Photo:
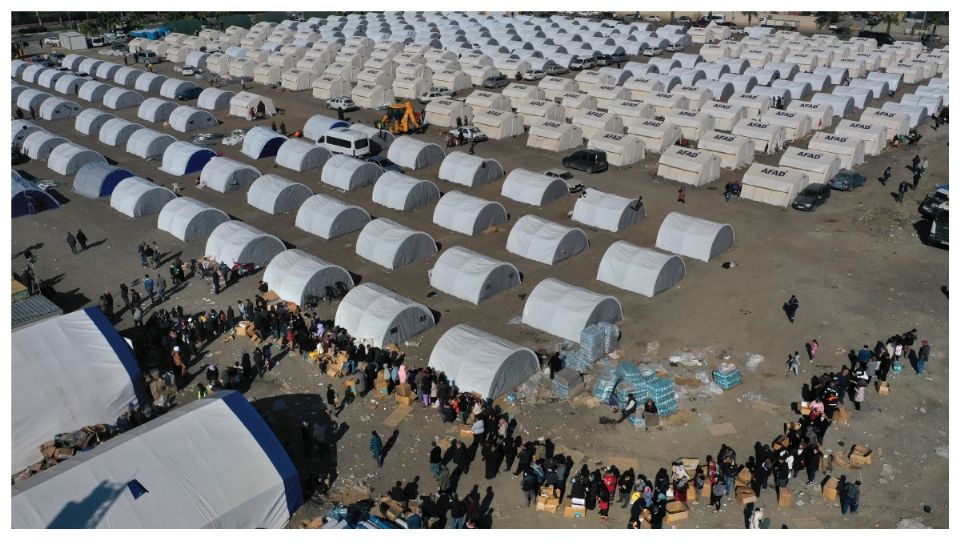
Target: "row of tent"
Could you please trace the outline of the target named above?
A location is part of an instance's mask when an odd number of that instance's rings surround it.
[[[220,392],[167,413],[12,486],[11,517],[14,528],[281,528],[304,502],[298,472],[277,437],[244,396],[236,392]],[[43,459],[40,447],[55,435],[102,423],[111,424],[131,406],[149,404],[140,367],[128,344],[98,308],[88,308],[17,329],[11,336],[12,411],[12,475]],[[65,349],[75,353],[68,358],[62,353]]]

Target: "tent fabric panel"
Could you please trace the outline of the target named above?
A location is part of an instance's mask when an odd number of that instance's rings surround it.
[[[624,318],[620,301],[614,297],[602,295],[552,278],[547,278],[540,282],[529,294],[523,309],[522,320],[524,324],[556,336],[579,343],[580,332],[584,327],[601,322],[616,322]]]

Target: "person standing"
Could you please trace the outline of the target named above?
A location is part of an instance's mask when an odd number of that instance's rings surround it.
[[[685,187],[680,187],[678,191],[677,202],[685,204],[685,197],[686,193],[685,191]]]
[[[886,186],[886,181],[888,181],[890,177],[892,172],[891,167],[888,166],[884,171],[882,176],[880,180],[882,185]]]
[[[120,283],[120,295],[124,305],[124,308],[129,310],[130,307],[129,292],[128,288],[125,283]]]
[[[788,372],[796,376],[800,375],[799,374],[800,358],[799,352],[795,351],[792,355],[790,355],[787,363],[788,365]]]
[[[149,299],[151,304],[153,304],[154,298],[154,281],[148,276],[150,275],[144,274],[143,284],[146,294]]]
[[[925,366],[929,358],[930,351],[930,347],[927,341],[923,339],[922,345],[918,352],[917,367],[917,374],[919,375],[925,373]]]
[[[145,243],[142,242],[138,244],[137,251],[140,258],[141,266],[143,267],[147,267],[147,258],[146,251],[147,247]]]
[[[790,299],[788,301],[785,306],[785,311],[791,323],[795,322],[796,315],[799,308],[799,302],[795,295],[791,295]]]
[[[105,291],[103,295],[100,297],[101,309],[110,320],[113,316],[113,298],[109,291]]]
[[[812,363],[815,360],[816,354],[819,348],[819,344],[817,339],[814,339],[807,345],[809,358]]]
[[[213,290],[215,295],[219,295],[220,291],[220,278],[218,272],[213,272],[212,275]]]
[[[134,307],[133,313],[134,321],[134,326],[139,327],[143,326],[142,319],[143,314],[142,310],[139,305]]]
[[[812,485],[816,483],[816,474],[819,469],[822,458],[822,450],[819,445],[811,444],[808,448],[805,464],[808,480],[807,485]]]
[[[450,529],[460,529],[464,528],[465,517],[465,509],[462,501],[458,497],[456,493],[453,493],[449,504],[450,514]]]
[[[718,475],[712,475],[710,479],[712,483],[710,499],[710,506],[714,507],[713,513],[720,512],[723,495],[726,495],[726,485]]]
[[[840,494],[841,512],[844,516],[849,512],[854,513],[858,513],[861,480],[858,480],[853,483],[845,483]]]
[[[629,394],[627,402],[624,407],[621,414],[621,418],[616,423],[621,423],[626,419],[634,414],[637,410],[638,404],[633,394]]]
[[[87,238],[81,229],[78,230],[75,236],[77,243],[80,247],[80,251],[85,251],[87,247]]]
[[[920,167],[920,174],[925,174],[926,171],[928,167],[928,161],[927,157],[924,157],[921,162]]]
[[[383,447],[381,438],[376,431],[373,430],[369,441],[369,447],[372,457],[377,463],[378,467],[382,467],[383,463],[383,458],[382,451]]]
[[[915,171],[918,169],[921,162],[921,159],[918,153],[912,159],[912,170]]]
[[[66,241],[70,247],[71,251],[74,255],[78,254],[77,247],[77,240],[71,232],[68,232],[66,239]]]
[[[538,484],[537,478],[533,472],[529,470],[525,470],[521,482],[521,486],[528,508],[536,498],[536,491]]]
[[[429,463],[431,472],[434,478],[439,482],[440,476],[440,468],[442,464],[442,451],[434,440],[431,444],[431,449],[429,457]]]
[[[918,188],[919,182],[922,177],[922,172],[923,171],[919,170],[913,174],[913,182],[912,187],[914,191]]]
[[[910,184],[905,180],[900,182],[898,186],[898,195],[897,199],[898,203],[902,204],[904,196],[907,191],[910,187]]]
[[[158,303],[163,303],[166,298],[166,293],[167,283],[161,274],[157,274],[155,282],[158,288]]]

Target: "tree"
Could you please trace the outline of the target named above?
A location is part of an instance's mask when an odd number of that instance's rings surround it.
[[[97,21],[93,19],[89,19],[79,24],[80,32],[86,36],[94,36],[100,34],[100,28]]]
[[[839,14],[836,12],[819,12],[816,17],[815,22],[818,30],[822,30],[827,25],[839,22]]]
[[[900,14],[895,12],[887,12],[882,15],[879,22],[886,23],[886,32],[890,34],[892,24],[900,23]]]
[[[754,11],[744,11],[740,13],[748,18],[748,22],[747,26],[751,26],[753,17],[758,15],[758,12]]]
[[[938,26],[946,23],[946,20],[942,12],[933,12],[928,18],[928,23],[933,26],[930,35],[935,35],[937,30]]]

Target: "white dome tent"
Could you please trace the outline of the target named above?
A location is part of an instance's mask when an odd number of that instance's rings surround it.
[[[785,150],[779,162],[779,168],[783,169],[794,170],[807,176],[810,183],[826,184],[839,172],[840,160],[836,155],[819,151],[790,146]]]
[[[235,95],[234,92],[213,88],[206,88],[199,95],[197,101],[197,107],[203,109],[211,111],[216,111],[228,109],[231,101]]]
[[[92,199],[110,196],[118,183],[124,179],[133,176],[132,172],[104,162],[95,161],[80,168],[74,177],[72,191],[82,196]]]
[[[817,152],[822,152],[834,155],[839,159],[841,168],[852,169],[864,162],[864,141],[861,137],[832,134],[823,132],[816,132],[807,145],[809,150]]]
[[[434,223],[444,228],[467,235],[475,235],[490,227],[502,224],[507,221],[507,212],[501,204],[476,197],[457,191],[453,191],[445,193],[435,207],[433,218]]]
[[[322,114],[318,114],[310,117],[305,124],[303,130],[303,134],[305,138],[312,140],[316,142],[329,130],[337,128],[349,128],[350,124],[344,121],[338,120]]]
[[[199,86],[193,82],[170,78],[163,83],[158,93],[163,97],[171,99],[177,99],[178,94],[194,88],[199,88]]]
[[[289,169],[300,172],[322,168],[327,161],[331,158],[331,153],[325,148],[300,139],[292,138],[285,141],[278,151],[276,157],[276,164]]]
[[[501,189],[501,196],[523,203],[535,206],[544,206],[569,194],[569,189],[565,182],[558,178],[520,168],[512,170],[505,180]]]
[[[927,111],[926,107],[920,106],[909,105],[901,103],[895,103],[891,101],[887,101],[882,105],[881,110],[893,113],[901,113],[908,116],[911,128],[914,128],[927,119]]]
[[[565,123],[545,120],[530,126],[527,147],[538,148],[554,152],[563,152],[575,148],[583,143],[583,133],[580,127]]]
[[[657,176],[687,184],[699,187],[717,180],[720,176],[721,163],[720,158],[712,153],[678,146],[673,146],[662,153],[658,161]]]
[[[126,152],[147,160],[156,160],[161,158],[167,147],[177,141],[173,136],[150,129],[144,128],[133,132],[128,139],[126,145]]]
[[[317,194],[305,200],[298,211],[295,221],[295,226],[300,229],[312,234],[328,240],[362,229],[372,219],[363,207],[348,204],[324,194]]]
[[[387,171],[380,176],[373,188],[372,201],[385,207],[400,211],[413,210],[434,203],[440,199],[439,189],[431,182],[410,177],[394,171]]]
[[[44,120],[50,121],[54,121],[76,117],[81,112],[82,108],[76,103],[55,96],[45,100],[40,104],[39,113],[39,117]]]
[[[209,161],[216,156],[213,151],[193,144],[182,141],[178,141],[169,145],[164,152],[160,169],[162,171],[173,176],[181,176],[202,171]]]
[[[276,156],[280,147],[288,138],[264,126],[256,126],[247,131],[243,139],[241,153],[254,160],[263,158]]]
[[[732,134],[745,137],[754,141],[756,151],[769,155],[779,152],[785,146],[785,129],[780,125],[748,119],[744,119],[734,127]]]
[[[664,254],[651,249],[638,246],[622,240],[613,243],[604,254],[599,264],[596,279],[622,289],[649,297],[654,296],[677,285],[684,278],[686,269],[684,262],[679,256]]]
[[[70,463],[20,483],[13,488],[11,511],[13,527],[21,528],[69,527],[74,528],[95,525],[122,529],[283,528],[303,502],[299,474],[280,442],[254,407],[237,391],[217,393],[179,408],[70,459]],[[81,513],[65,516],[61,510],[78,504],[78,492],[101,502],[96,518]],[[81,386],[89,379],[88,388],[99,388],[102,381],[91,374],[64,383],[63,388]],[[49,393],[27,388],[45,399],[37,408],[48,407]],[[64,430],[103,421],[99,419],[72,423]],[[149,467],[144,466],[144,454],[153,456]],[[149,505],[137,500],[142,495],[149,497]],[[57,430],[42,425],[48,431],[45,438]],[[183,441],[204,441],[200,444],[187,444]],[[212,456],[229,456],[229,459],[216,459]],[[241,479],[236,472],[245,471]]]
[[[854,99],[849,96],[830,94],[819,92],[813,95],[810,101],[813,103],[820,103],[830,105],[834,117],[841,119],[854,113]]]
[[[94,151],[74,143],[67,143],[55,146],[51,151],[47,160],[47,167],[51,170],[63,176],[73,176],[84,165],[95,162],[106,163],[106,158]]]
[[[443,180],[468,187],[476,187],[493,181],[503,176],[503,169],[499,162],[492,159],[488,159],[458,151],[454,151],[447,155],[440,167],[438,177]]]
[[[520,346],[466,324],[460,324],[451,328],[438,340],[431,353],[428,366],[436,370],[442,372],[462,391],[479,393],[484,399],[496,399],[528,379],[539,370],[539,360],[532,350]],[[469,362],[463,359],[470,358]]]
[[[650,119],[631,123],[628,127],[628,133],[636,136],[643,142],[645,152],[661,153],[665,151],[680,139],[682,135],[680,128],[668,121],[661,121]]]
[[[217,227],[230,219],[225,212],[190,197],[179,197],[171,200],[163,206],[158,217],[158,229],[167,232],[181,241],[190,242],[206,237]]]
[[[102,103],[105,95],[112,87],[111,85],[97,81],[90,80],[80,86],[77,96],[81,99],[90,102]]]
[[[147,93],[159,93],[163,85],[166,81],[167,77],[160,74],[147,72],[139,75],[134,82],[134,88],[135,90]]]
[[[636,200],[613,194],[605,193],[593,188],[586,190],[585,196],[578,198],[575,204],[572,216],[573,220],[592,227],[613,232],[619,232],[631,225],[642,221],[645,216],[645,207]]]
[[[437,253],[437,247],[433,238],[427,233],[411,229],[386,218],[371,220],[363,228],[358,237],[356,245],[356,254],[361,257],[389,270],[393,270],[413,263],[421,259],[431,257]]]
[[[12,432],[10,461],[13,475],[44,459],[39,447],[54,434],[104,422],[110,423],[133,402],[145,403],[140,367],[130,348],[103,313],[95,306],[42,321],[12,332],[10,339],[11,408],[9,412]],[[38,478],[46,478],[60,470],[72,468],[77,455],[70,463],[13,486],[13,512],[15,522],[23,523],[17,515],[35,514],[39,511],[23,512],[21,502],[16,501],[18,494]],[[37,508],[53,508],[43,502]]]
[[[604,151],[609,164],[622,167],[628,166],[643,160],[645,156],[645,149],[643,141],[635,135],[625,135],[621,133],[605,132],[598,132],[591,137],[588,142],[588,148]]]
[[[151,123],[162,123],[167,122],[172,112],[177,108],[177,103],[159,98],[151,97],[144,100],[140,105],[137,112],[138,118]]]
[[[190,106],[180,106],[173,110],[170,114],[168,122],[171,128],[176,131],[183,133],[189,133],[197,130],[217,127],[219,123],[212,113]]]
[[[694,217],[678,212],[672,212],[664,218],[657,235],[656,247],[669,252],[707,262],[729,249],[733,246],[735,239],[733,228],[728,224],[722,224]]]
[[[67,139],[58,136],[45,130],[31,132],[23,141],[22,146],[23,153],[33,160],[47,160],[51,152],[56,146],[69,143]]]
[[[109,109],[116,110],[138,107],[144,100],[142,95],[134,91],[118,87],[110,88],[103,96],[102,100],[103,106]]]
[[[491,110],[473,114],[473,124],[490,139],[495,140],[500,140],[524,134],[524,126],[522,121],[516,113],[505,111]]]
[[[229,116],[235,116],[252,121],[251,110],[255,115],[274,116],[278,113],[272,100],[268,98],[248,92],[243,91],[236,94],[230,99]]]
[[[434,326],[435,322],[433,315],[425,306],[410,300],[374,283],[363,283],[353,288],[340,302],[335,317],[335,325],[347,330],[352,337],[370,343],[378,347],[383,347],[390,343],[402,344]]]
[[[382,169],[376,164],[341,154],[333,154],[324,165],[321,172],[321,182],[345,192],[356,190],[376,183],[383,173]]]
[[[177,197],[172,191],[140,177],[132,176],[123,180],[114,188],[110,201],[111,207],[128,217],[135,218],[155,214],[161,211],[164,205]]]
[[[445,156],[443,149],[437,144],[427,142],[408,136],[401,136],[396,139],[388,150],[387,156],[389,160],[402,167],[412,170],[418,170],[442,162]]]
[[[222,193],[239,190],[246,190],[261,174],[259,170],[245,163],[225,157],[212,157],[203,168],[200,176],[201,186],[209,187],[215,191]]]
[[[286,249],[284,244],[279,238],[265,233],[248,224],[235,220],[231,220],[221,224],[213,230],[207,240],[204,251],[204,256],[231,266],[235,263],[245,264],[252,263],[258,266],[265,266],[278,254]]]
[[[754,161],[755,153],[754,141],[748,138],[714,131],[706,133],[698,142],[698,150],[719,157],[721,168],[736,169],[748,165]]]
[[[547,278],[540,282],[528,295],[522,314],[522,323],[526,325],[558,337],[579,343],[581,331],[585,327],[602,322],[614,323],[623,319],[623,313],[620,301],[612,296],[602,295],[564,282],[553,278]]]
[[[327,297],[329,289],[338,290],[338,283],[347,289],[354,288],[354,281],[349,272],[343,268],[299,249],[290,249],[277,254],[266,267],[264,274],[264,280],[272,291],[282,300],[295,303],[299,306],[315,303],[317,299]]]
[[[276,215],[288,213],[298,209],[304,201],[314,194],[306,185],[294,182],[274,174],[265,174],[256,179],[249,188],[247,192],[247,203],[255,208],[272,215]]]
[[[11,123],[11,139],[13,146],[19,150],[22,150],[23,141],[27,138],[27,136],[37,131],[45,131],[40,126],[28,120],[15,119]]]
[[[131,135],[138,130],[144,129],[144,126],[126,120],[122,118],[114,118],[105,122],[98,133],[98,139],[103,144],[116,147],[125,147]]]
[[[51,94],[34,89],[30,88],[21,91],[20,95],[17,98],[16,103],[18,108],[28,113],[32,110],[38,111],[43,101],[44,101],[53,97]]]
[[[485,300],[506,290],[520,285],[520,273],[514,265],[491,258],[471,250],[458,246],[454,246],[444,251],[438,258],[434,267],[428,272],[431,286],[447,294],[476,305]]]
[[[462,125],[468,125],[472,122],[473,116],[473,111],[470,106],[461,101],[452,99],[433,99],[426,106],[424,110],[424,122],[432,126],[451,128],[458,126],[458,122]],[[466,122],[462,122],[465,117]]]
[[[740,197],[745,200],[752,200],[763,203],[786,208],[790,205],[798,193],[810,183],[807,176],[794,170],[790,170],[759,163],[754,163],[748,168],[743,177]]]

